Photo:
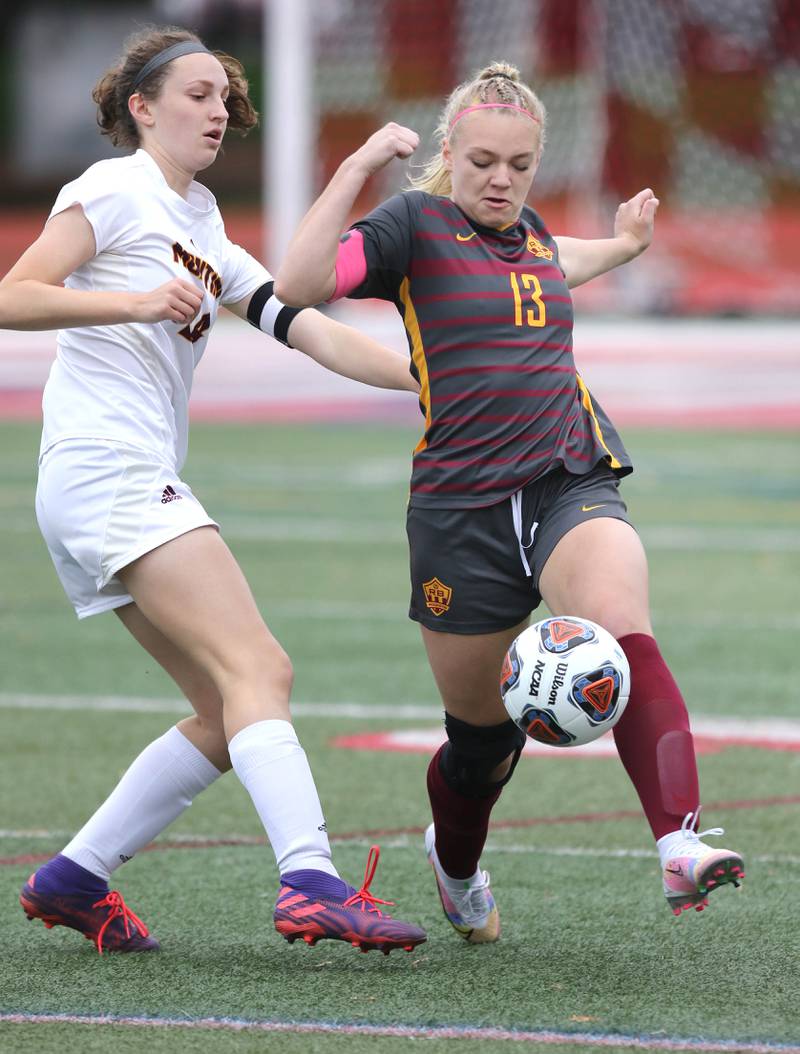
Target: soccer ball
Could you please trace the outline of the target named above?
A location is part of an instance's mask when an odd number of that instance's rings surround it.
[[[570,616],[561,616],[544,620],[525,629],[512,643],[503,661],[500,685],[501,695],[508,714],[527,735],[540,742],[559,747],[582,745],[597,739],[614,726],[623,714],[630,692],[630,670],[625,654],[613,636],[600,626],[588,620]]]

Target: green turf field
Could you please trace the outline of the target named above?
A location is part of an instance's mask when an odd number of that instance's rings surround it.
[[[413,1041],[424,1051],[452,1050],[457,1029],[516,1030],[528,1047],[546,1043],[543,1030],[574,1035],[553,1049],[586,1051],[623,1049],[632,1035],[648,1050],[677,1037],[677,1049],[748,1049],[741,1044],[800,1044],[800,753],[736,747],[700,757],[707,825],[723,825],[727,843],[745,854],[748,878],[742,890],[722,889],[706,913],[674,919],[667,911],[644,819],[630,815],[636,799],[616,759],[524,760],[498,806],[486,858],[504,923],[501,942],[482,948],[462,944],[442,919],[419,834],[427,822],[424,754],[346,752],[330,745],[336,734],[434,727],[438,701],[416,628],[408,619],[404,509],[413,429],[396,426],[196,426],[185,477],[220,525],[246,571],[265,617],[296,663],[295,700],[300,704],[297,725],[315,772],[341,871],[358,883],[373,830],[382,830],[383,854],[373,893],[398,901],[400,912],[426,926],[430,940],[410,955],[361,955],[344,945],[286,946],[270,927],[277,875],[250,803],[233,774],[216,784],[168,833],[172,846],[145,853],[117,874],[119,887],[163,943],[158,956],[101,958],[77,934],[27,922],[15,900],[35,856],[55,853],[95,807],[138,750],[175,720],[181,704],[166,678],[108,614],[78,624],[61,592],[31,513],[38,432],[33,425],[0,423],[0,651],[2,955],[0,959],[0,1014],[137,1017],[184,1021],[187,1027],[0,1020],[0,1052],[167,1051],[391,1052]],[[796,719],[800,614],[800,492],[797,435],[631,432],[625,438],[638,470],[622,487],[650,556],[654,618],[659,638],[693,713],[712,716]],[[210,1018],[239,1021],[423,1027],[428,1033],[198,1031],[196,1021]],[[456,1041],[460,1052],[505,1050],[513,1040],[468,1032]],[[344,702],[382,709],[346,717]],[[389,703],[428,709],[388,717]]]

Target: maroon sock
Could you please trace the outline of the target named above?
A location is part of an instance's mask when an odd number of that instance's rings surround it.
[[[487,836],[491,811],[502,790],[499,785],[486,797],[466,797],[456,792],[446,781],[441,771],[439,761],[446,744],[437,751],[428,768],[427,783],[436,834],[436,850],[439,861],[446,874],[453,878],[469,878],[475,873]]]
[[[690,730],[688,714],[681,693],[665,662],[654,639],[649,634],[629,634],[618,640],[630,664],[632,690],[625,712],[614,729],[614,736],[620,758],[635,788],[656,839],[679,828],[686,814],[698,810],[699,788],[693,741]]]

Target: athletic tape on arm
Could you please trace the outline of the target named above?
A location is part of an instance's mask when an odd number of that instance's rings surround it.
[[[292,347],[288,339],[288,330],[291,323],[303,308],[286,307],[274,294],[274,282],[270,280],[255,291],[250,300],[247,312],[247,319],[250,324],[271,336],[287,346]]]

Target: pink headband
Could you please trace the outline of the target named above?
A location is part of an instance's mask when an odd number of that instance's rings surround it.
[[[527,110],[515,104],[493,103],[483,103],[474,105],[466,108],[457,114],[450,123],[449,130],[451,131],[455,124],[459,120],[464,116],[475,111],[489,109],[510,109],[525,115],[537,124],[541,123],[539,119]]]

